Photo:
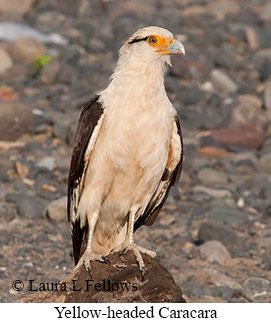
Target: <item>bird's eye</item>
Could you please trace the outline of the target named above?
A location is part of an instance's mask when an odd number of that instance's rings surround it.
[[[157,43],[157,40],[154,36],[150,36],[148,40],[150,44],[153,44]]]

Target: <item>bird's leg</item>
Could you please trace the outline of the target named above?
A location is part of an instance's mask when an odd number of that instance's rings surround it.
[[[148,255],[153,258],[158,258],[156,252],[147,249],[139,246],[135,244],[133,236],[134,230],[135,215],[136,211],[132,209],[129,213],[129,217],[127,233],[125,241],[119,246],[113,249],[112,252],[117,252],[121,251],[120,255],[126,254],[125,253],[129,250],[130,250],[134,253],[137,263],[138,261],[139,268],[141,272],[142,280],[143,280],[145,272],[145,265],[141,253],[144,253]]]
[[[89,215],[87,216],[88,222],[88,235],[87,246],[85,251],[81,257],[77,265],[78,267],[82,264],[84,264],[85,268],[91,277],[92,279],[92,274],[91,269],[90,262],[96,260],[100,262],[104,262],[108,264],[110,263],[107,257],[104,256],[100,254],[96,253],[93,252],[92,247],[93,237],[95,228],[98,218],[98,213],[96,212]]]

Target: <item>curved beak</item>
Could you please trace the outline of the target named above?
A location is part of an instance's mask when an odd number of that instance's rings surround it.
[[[182,43],[179,41],[175,39],[168,47],[168,51],[172,54],[178,54],[185,55],[185,49]]]

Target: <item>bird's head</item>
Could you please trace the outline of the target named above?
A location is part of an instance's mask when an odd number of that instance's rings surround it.
[[[121,47],[120,52],[120,56],[134,56],[145,61],[150,61],[158,59],[161,59],[170,65],[170,60],[169,55],[178,54],[185,55],[185,50],[183,44],[179,41],[174,38],[171,32],[163,28],[152,26],[149,27],[141,28],[130,37],[125,44]]]

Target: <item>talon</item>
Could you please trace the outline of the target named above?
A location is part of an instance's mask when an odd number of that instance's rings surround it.
[[[141,271],[141,280],[143,283],[145,274],[146,270],[145,272],[145,267],[143,266],[140,271]]]
[[[160,261],[160,257],[157,253],[154,258],[153,256],[153,259],[159,262]]]
[[[91,279],[93,278],[92,274],[91,269],[90,267],[86,267],[85,265],[85,268],[89,275]]]
[[[127,248],[123,248],[119,255],[120,256],[124,255],[127,251]]]
[[[109,257],[103,256],[101,257],[106,264],[110,265],[111,264],[109,259],[107,258]]]

